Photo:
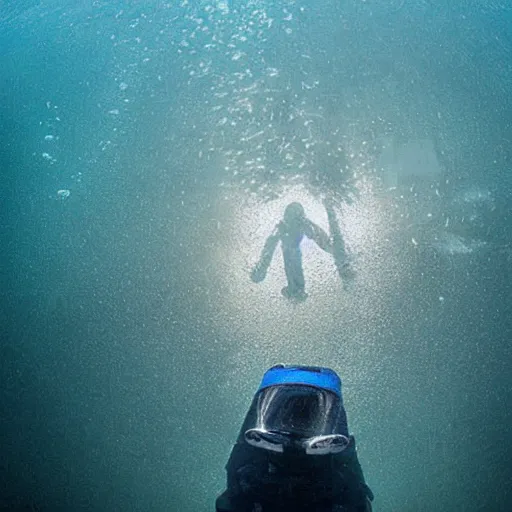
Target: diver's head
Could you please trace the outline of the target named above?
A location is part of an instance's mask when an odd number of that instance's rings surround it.
[[[293,451],[319,455],[339,452],[345,449],[349,443],[346,415],[343,405],[340,377],[333,371],[327,368],[315,367],[277,365],[266,372],[254,399],[244,425],[244,438],[247,443],[253,446],[276,452]]]
[[[285,223],[290,224],[301,222],[305,216],[305,212],[303,207],[300,203],[296,202],[292,202],[285,208],[284,215],[283,219]]]

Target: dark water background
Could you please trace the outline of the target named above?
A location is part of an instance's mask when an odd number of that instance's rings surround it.
[[[277,362],[330,365],[342,374],[351,430],[355,433],[368,483],[375,490],[375,511],[508,511],[512,509],[512,315],[511,239],[512,235],[512,9],[508,2],[419,0],[302,2],[232,1],[203,2],[5,1],[0,1],[1,338],[0,510],[83,511],[137,510],[208,511],[225,483],[223,467],[243,415],[264,369]],[[363,227],[353,235],[364,242],[353,287],[342,289],[330,260],[305,268],[311,297],[302,305],[291,304],[278,294],[284,278],[278,267],[263,285],[251,284],[247,269],[257,258],[265,237],[278,219],[267,213],[289,198],[313,205],[326,195],[333,197],[341,215],[351,199],[356,217],[370,219],[371,233]],[[384,187],[378,163],[384,137],[399,145],[416,140],[433,140],[442,175],[399,177],[396,189]],[[457,223],[458,235],[485,242],[483,249],[461,254],[430,250],[432,231],[443,232],[448,221]],[[459,191],[480,190],[480,197],[456,198]],[[425,226],[425,211],[435,219]]]

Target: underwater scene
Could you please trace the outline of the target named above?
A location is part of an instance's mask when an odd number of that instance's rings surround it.
[[[160,511],[307,512],[510,512],[512,503],[512,5],[508,0],[1,0],[0,5],[1,336],[0,349],[0,512]]]

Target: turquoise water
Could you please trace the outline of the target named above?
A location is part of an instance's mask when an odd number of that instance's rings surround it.
[[[263,371],[277,362],[331,366],[342,375],[350,429],[358,440],[359,456],[378,511],[508,511],[512,506],[511,434],[512,182],[512,9],[507,2],[375,1],[242,1],[125,2],[5,1],[0,4],[0,130],[2,286],[0,510],[79,511],[139,510],[193,512],[213,510],[214,498],[224,488],[224,463]],[[312,221],[328,231],[324,198],[333,203],[356,277],[342,283],[333,259],[310,242],[301,246],[308,299],[297,304],[280,294],[286,283],[281,255],[278,249],[263,283],[250,282],[250,271],[288,203],[299,201]]]

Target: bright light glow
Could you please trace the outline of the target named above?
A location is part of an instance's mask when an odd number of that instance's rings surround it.
[[[228,244],[218,244],[218,252],[214,256],[221,286],[225,291],[214,305],[216,321],[226,334],[236,332],[239,337],[237,368],[246,365],[249,371],[255,357],[272,364],[283,359],[282,353],[294,354],[291,358],[294,362],[306,361],[310,364],[327,364],[333,348],[332,333],[348,333],[358,328],[363,334],[368,326],[383,315],[383,299],[394,284],[389,274],[396,274],[378,248],[384,246],[391,228],[386,219],[384,204],[373,191],[370,182],[363,182],[359,184],[360,196],[353,204],[346,204],[336,211],[347,247],[354,258],[354,266],[357,276],[346,290],[343,286],[331,255],[323,251],[312,241],[304,239],[301,246],[308,299],[301,303],[295,303],[281,296],[281,288],[287,285],[280,245],[276,250],[266,278],[262,283],[256,284],[250,280],[250,270],[258,260],[265,241],[282,217],[285,207],[291,202],[296,201],[302,204],[308,218],[329,232],[327,214],[321,200],[313,196],[301,185],[290,187],[276,200],[264,204],[255,197],[249,199],[241,193],[231,193],[219,207],[229,229]],[[307,342],[308,338],[316,340],[314,346]],[[358,336],[352,336],[352,342],[357,344]]]

